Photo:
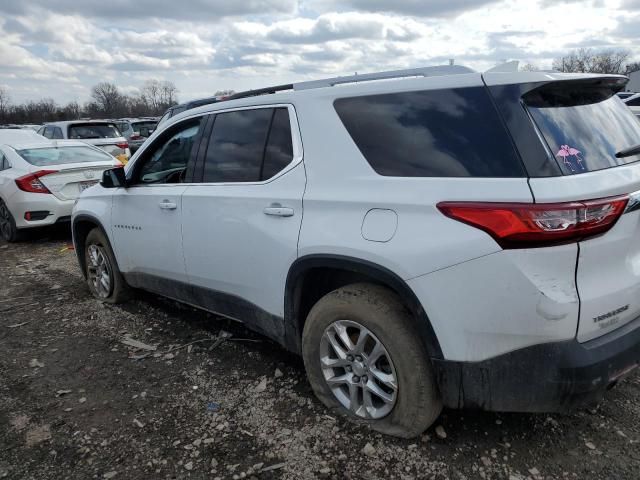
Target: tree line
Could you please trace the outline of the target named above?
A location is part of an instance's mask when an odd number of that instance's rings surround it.
[[[553,59],[552,70],[567,73],[587,73],[618,74],[627,75],[633,72],[640,70],[640,62],[636,61],[630,61],[631,55],[630,51],[611,49],[597,50],[589,48],[582,48],[568,52],[567,55]],[[529,71],[541,70],[538,65],[527,63],[522,68],[522,70]]]
[[[12,103],[7,89],[0,85],[0,124],[39,124],[52,121],[73,120],[83,118],[112,118],[154,116],[161,116],[166,109],[178,103],[178,89],[171,81],[148,80],[143,85],[139,93],[132,95],[123,94],[114,83],[102,82],[92,87],[91,91],[90,100],[82,105],[75,101],[62,105],[56,103],[54,99],[48,98],[17,104]]]

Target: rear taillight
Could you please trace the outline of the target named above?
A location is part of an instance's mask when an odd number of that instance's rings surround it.
[[[140,134],[136,133],[134,133],[130,136],[130,140],[139,140],[143,138]]]
[[[46,175],[52,174],[58,172],[55,170],[41,170],[15,179],[15,182],[19,189],[26,192],[35,193],[44,193],[49,194],[51,193],[48,188],[38,179]]]
[[[129,148],[129,144],[126,142],[120,142],[122,143],[117,143],[116,146],[121,149],[125,150],[125,149]]]
[[[613,226],[624,211],[628,201],[628,196],[621,196],[594,200],[565,203],[530,204],[514,203],[454,202],[442,202],[436,206],[446,216],[483,230],[492,236],[501,247],[506,249],[538,247],[577,241],[605,232]]]

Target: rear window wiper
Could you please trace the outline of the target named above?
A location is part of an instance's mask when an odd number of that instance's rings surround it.
[[[635,155],[640,154],[640,144],[628,148],[620,151],[615,154],[616,158],[624,158]]]

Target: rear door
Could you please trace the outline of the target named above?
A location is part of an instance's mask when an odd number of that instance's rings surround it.
[[[302,199],[306,179],[302,158],[302,147],[293,106],[281,105],[221,113],[215,117],[200,175],[201,183],[189,186],[183,196],[184,221],[183,226],[184,252],[188,276],[196,296],[195,302],[209,309],[245,322],[271,336],[283,325],[271,323],[265,319],[284,316],[284,289],[288,269],[297,256],[297,245],[302,216]]]
[[[559,172],[530,179],[531,189],[537,203],[585,201],[631,194],[632,198],[615,225],[604,234],[579,242],[576,282],[580,298],[580,314],[577,339],[582,342],[590,340],[624,325],[640,315],[640,213],[635,192],[640,191],[640,154],[621,156],[618,152],[640,144],[640,123],[615,94],[621,79],[616,77],[589,79],[522,86],[522,100],[546,151],[543,158]]]

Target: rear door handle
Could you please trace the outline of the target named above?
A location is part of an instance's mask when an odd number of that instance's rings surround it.
[[[171,202],[167,200],[164,200],[158,204],[161,209],[168,210],[174,210],[177,208],[177,204],[173,202]]]
[[[263,209],[264,214],[271,216],[290,217],[294,215],[294,209],[287,207],[283,207],[280,203],[275,203]]]

